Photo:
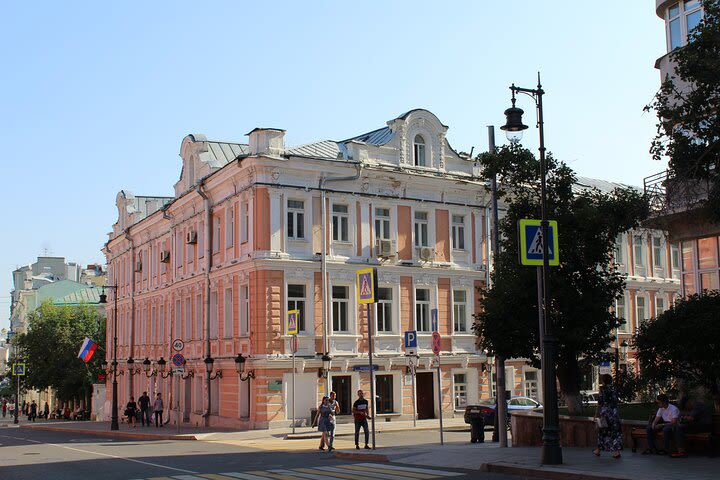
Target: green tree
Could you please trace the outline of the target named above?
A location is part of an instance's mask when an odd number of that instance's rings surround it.
[[[624,321],[616,317],[611,308],[624,289],[624,276],[614,267],[612,253],[617,235],[637,226],[648,213],[647,202],[639,192],[630,188],[619,188],[608,194],[594,189],[577,189],[575,177],[571,169],[549,155],[547,188],[548,218],[558,221],[560,266],[550,268],[549,277],[550,304],[548,310],[558,342],[556,361],[560,389],[572,414],[579,414],[582,408],[579,396],[581,372],[580,360],[596,362],[614,338],[612,331]],[[499,196],[506,199],[507,211],[499,226],[501,237],[501,250],[492,275],[492,288],[481,298],[482,312],[476,316],[475,330],[483,347],[507,358],[525,358],[539,366],[539,330],[537,310],[536,268],[519,265],[517,223],[521,218],[540,218],[539,163],[531,152],[515,145],[501,148],[496,154],[486,153],[478,157],[485,175],[499,174],[503,187],[499,191]]]
[[[642,375],[645,379],[663,384],[670,380],[682,380],[686,385],[703,387],[714,399],[716,413],[720,413],[720,321],[720,293],[716,290],[693,295],[687,298],[678,300],[672,307],[660,315],[653,321],[641,324],[633,342],[640,362]]]
[[[28,332],[19,336],[16,341],[19,353],[27,367],[27,374],[23,385],[28,388],[44,389],[52,386],[61,402],[79,398],[89,400],[93,383],[101,369],[100,363],[105,356],[96,353],[87,364],[77,357],[85,336],[99,344],[99,350],[104,351],[105,327],[105,320],[96,309],[88,305],[72,306],[57,306],[47,301],[29,315]]]
[[[670,201],[682,204],[696,204],[698,214],[716,219],[720,218],[720,117],[718,113],[720,109],[720,0],[703,0],[704,18],[698,27],[690,33],[688,45],[670,52],[670,60],[676,64],[674,73],[666,78],[651,104],[646,107],[646,111],[654,110],[658,118],[657,133],[650,150],[656,160],[670,159],[668,165],[670,182],[667,186]]]

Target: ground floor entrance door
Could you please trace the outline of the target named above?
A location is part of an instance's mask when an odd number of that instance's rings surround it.
[[[332,391],[336,392],[336,399],[339,403],[340,409],[340,415],[350,415],[352,406],[352,395],[351,376],[347,375],[341,375],[337,376],[333,375],[331,384]]]
[[[419,419],[430,419],[435,418],[434,407],[434,376],[432,372],[421,372],[416,374],[417,413]]]

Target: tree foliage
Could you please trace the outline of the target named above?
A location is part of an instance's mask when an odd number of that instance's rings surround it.
[[[646,107],[646,111],[653,110],[658,116],[657,133],[650,150],[656,160],[669,159],[669,173],[675,182],[674,189],[682,196],[677,200],[687,202],[700,200],[701,211],[716,219],[720,217],[720,111],[720,0],[703,0],[704,19],[690,35],[688,44],[670,53],[670,59],[675,65],[674,75],[668,75],[651,104]]]
[[[29,314],[29,323],[28,332],[19,336],[15,342],[19,353],[26,365],[26,376],[23,383],[26,388],[44,389],[50,387],[55,389],[60,400],[65,401],[75,398],[87,398],[91,390],[92,384],[101,370],[100,363],[105,355],[96,353],[87,364],[78,357],[78,353],[85,337],[89,337],[99,345],[98,351],[104,351],[105,339],[105,319],[92,307],[87,305],[73,306],[57,306],[48,301]]]
[[[720,321],[720,291],[706,291],[677,301],[671,308],[660,315],[654,321],[641,324],[634,340],[643,377],[654,382],[666,382],[672,379],[679,379],[691,386],[701,386],[714,397],[716,411],[720,412]]]
[[[624,276],[613,265],[612,250],[617,235],[637,226],[648,213],[647,203],[639,191],[629,188],[619,188],[610,193],[603,193],[596,189],[577,189],[575,176],[571,169],[549,155],[547,161],[548,218],[559,222],[560,267],[550,267],[548,287],[550,294],[549,314],[558,343],[556,362],[560,387],[571,411],[579,411],[580,360],[597,361],[613,339],[613,331],[623,320],[617,318],[610,308],[624,290]],[[498,174],[504,187],[499,190],[499,196],[506,199],[507,211],[499,226],[501,252],[495,262],[492,287],[482,298],[482,313],[476,315],[475,330],[484,348],[506,358],[526,358],[539,365],[539,336],[536,268],[519,265],[517,223],[521,218],[540,218],[539,162],[531,152],[518,146],[502,147],[497,153],[485,153],[478,158],[486,175]]]

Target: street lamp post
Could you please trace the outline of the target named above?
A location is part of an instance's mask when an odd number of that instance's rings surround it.
[[[105,304],[107,303],[107,296],[104,291],[105,288],[114,288],[115,290],[114,301],[113,324],[113,359],[112,368],[113,372],[112,397],[111,430],[119,430],[118,409],[117,386],[117,341],[118,307],[117,300],[118,294],[117,289],[117,285],[105,285],[100,296],[100,303]]]
[[[541,355],[543,378],[543,387],[544,395],[542,449],[541,462],[547,465],[562,464],[562,452],[559,440],[559,421],[556,382],[555,350],[557,342],[553,334],[552,318],[548,313],[550,307],[549,300],[548,275],[549,271],[549,224],[547,216],[546,173],[546,160],[544,140],[544,129],[542,97],[544,93],[540,81],[540,76],[538,72],[538,84],[536,89],[516,87],[513,83],[510,88],[512,95],[512,107],[504,111],[508,121],[501,129],[505,131],[511,141],[518,141],[522,136],[522,131],[529,128],[522,123],[523,110],[515,106],[515,93],[522,93],[531,97],[535,102],[537,109],[537,126],[539,130],[540,173],[541,187],[541,225],[543,258],[542,273],[542,308],[538,308],[538,313],[542,343]]]

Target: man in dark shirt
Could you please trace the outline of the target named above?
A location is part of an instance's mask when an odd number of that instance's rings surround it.
[[[675,458],[682,458],[687,457],[685,446],[685,433],[711,432],[712,428],[712,416],[710,412],[702,402],[690,398],[685,401],[685,408],[680,418],[680,422],[675,426],[675,438],[677,446],[677,453],[670,455]]]
[[[151,413],[149,408],[150,404],[150,399],[146,392],[143,392],[142,396],[140,396],[138,400],[140,408],[141,414],[141,421],[143,426],[150,426],[151,421],[150,416]]]
[[[359,398],[353,404],[352,412],[354,417],[355,431],[355,441],[356,449],[359,449],[359,436],[360,428],[362,427],[364,431],[365,443],[365,449],[370,449],[369,442],[369,432],[367,420],[371,418],[369,412],[369,402],[364,397],[364,392],[359,389],[357,393]]]

